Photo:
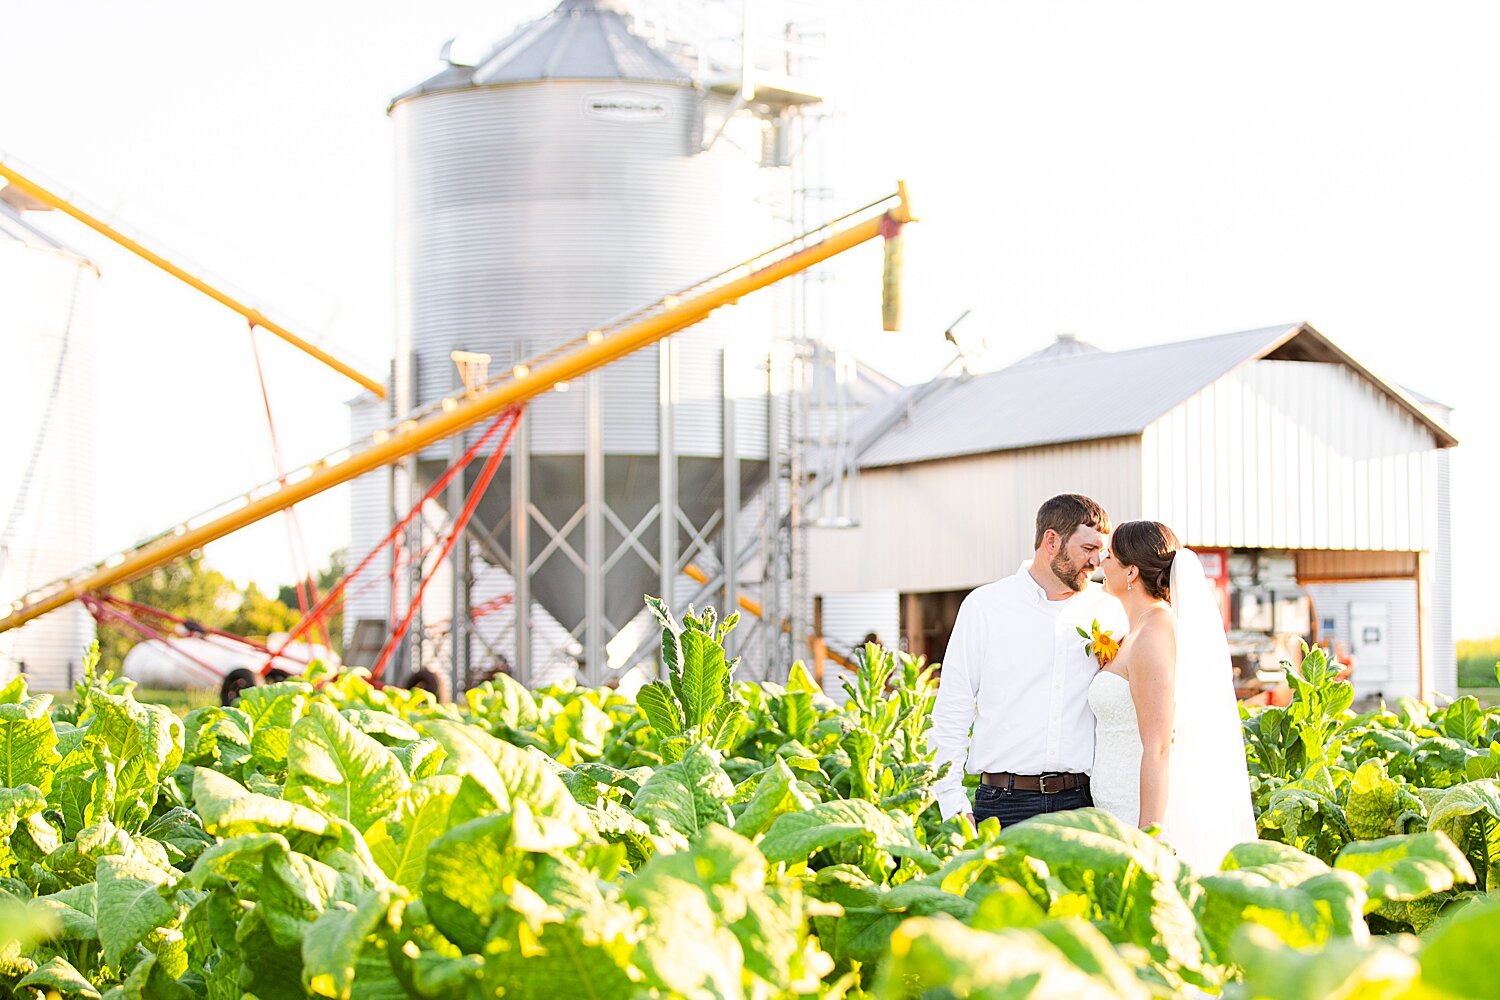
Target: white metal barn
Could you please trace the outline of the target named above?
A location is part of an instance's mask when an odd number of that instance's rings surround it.
[[[1451,625],[1447,452],[1457,441],[1443,423],[1447,410],[1382,381],[1306,323],[1109,353],[1067,338],[998,372],[951,380],[912,405],[903,421],[862,453],[856,527],[810,530],[810,591],[834,606],[867,600],[871,592],[899,593],[902,641],[910,649],[939,659],[959,603],[969,589],[1010,573],[1031,554],[1035,510],[1043,499],[1060,492],[1084,492],[1105,504],[1115,522],[1142,517],[1163,521],[1219,571],[1232,639],[1241,630],[1287,633],[1350,646],[1358,661],[1354,679],[1359,695],[1452,694],[1457,684]],[[1295,653],[1294,640],[1276,652]]]

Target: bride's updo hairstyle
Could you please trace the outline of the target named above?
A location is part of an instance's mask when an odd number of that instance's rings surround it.
[[[1169,600],[1171,570],[1176,551],[1182,546],[1172,530],[1165,525],[1154,521],[1136,520],[1122,523],[1116,527],[1110,538],[1109,547],[1117,563],[1124,567],[1134,566],[1138,569],[1140,582],[1150,597],[1159,600]]]

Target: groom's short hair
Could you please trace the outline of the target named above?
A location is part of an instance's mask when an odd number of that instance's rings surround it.
[[[1079,494],[1062,494],[1050,498],[1041,505],[1037,513],[1034,548],[1039,549],[1048,530],[1056,531],[1065,545],[1080,525],[1087,525],[1105,534],[1111,531],[1110,519],[1103,507],[1089,497]]]

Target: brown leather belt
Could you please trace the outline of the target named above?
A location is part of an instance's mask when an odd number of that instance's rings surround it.
[[[1089,775],[1069,772],[1056,772],[1038,775],[1024,775],[1007,772],[983,772],[980,777],[983,784],[1004,788],[1028,791],[1039,791],[1047,795],[1076,790],[1086,790],[1089,786]]]

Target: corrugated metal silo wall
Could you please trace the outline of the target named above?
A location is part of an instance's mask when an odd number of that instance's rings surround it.
[[[398,216],[403,314],[398,317],[397,366],[411,365],[417,405],[429,404],[452,392],[455,382],[449,351],[460,349],[489,353],[493,372],[689,284],[764,247],[772,228],[757,202],[758,170],[744,152],[728,145],[694,156],[701,139],[701,101],[690,88],[638,83],[546,81],[435,94],[409,100],[394,109],[398,149]],[[720,454],[721,345],[728,336],[743,344],[764,334],[739,318],[742,308],[727,310],[680,339],[678,447],[686,455]],[[654,350],[615,363],[604,373],[604,451],[619,454],[651,454],[657,450],[657,361]],[[536,453],[579,454],[585,446],[585,393],[550,394],[534,403],[531,447]],[[660,115],[621,120],[590,113],[591,97],[623,90],[663,109]]]
[[[350,539],[346,565],[351,570],[383,539],[391,525],[390,471],[381,469],[353,480],[350,485]],[[387,619],[390,607],[390,548],[385,546],[373,559],[369,567],[351,584],[345,596],[344,629],[347,650],[358,619]],[[365,394],[350,403],[351,441],[365,441],[374,431],[389,424],[388,403]]]
[[[78,569],[93,555],[95,489],[92,456],[93,345],[90,305],[95,272],[90,265],[71,254],[14,243],[0,243],[0,333],[4,339],[5,363],[0,365],[0,423],[8,443],[8,459],[0,470],[0,523],[8,532],[0,592],[8,599]],[[36,690],[62,690],[67,684],[71,664],[75,670],[95,634],[93,620],[75,603],[0,638],[0,670],[10,676],[23,661]]]
[[[1357,662],[1352,679],[1358,699],[1382,694],[1389,702],[1402,695],[1418,697],[1420,651],[1416,583],[1409,580],[1379,580],[1328,584],[1310,584],[1306,587],[1319,619],[1333,621],[1333,636],[1346,641],[1350,639],[1349,616],[1351,602],[1379,602],[1387,604],[1389,635],[1389,667],[1386,680],[1375,679],[1368,671],[1362,674]]]

